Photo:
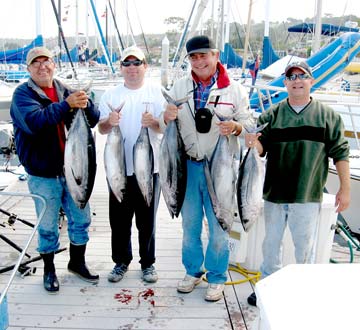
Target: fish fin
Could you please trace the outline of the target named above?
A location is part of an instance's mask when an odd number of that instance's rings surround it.
[[[116,107],[112,106],[109,102],[107,104],[110,109],[112,112],[116,112],[119,113],[122,109],[125,103],[125,101],[122,101],[118,107]]]
[[[165,99],[168,103],[173,104],[177,107],[178,107],[185,103],[189,100],[191,96],[189,95],[188,95],[183,98],[176,100],[172,98],[173,97],[169,95],[163,87],[161,90],[163,95]]]

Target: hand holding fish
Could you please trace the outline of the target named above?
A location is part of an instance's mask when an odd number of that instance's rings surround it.
[[[109,123],[112,127],[115,126],[119,125],[119,123],[121,119],[121,114],[120,112],[116,112],[114,111],[109,114],[108,123],[109,121]]]
[[[178,112],[178,108],[176,105],[172,104],[168,103],[170,104],[167,104],[164,114],[164,119],[165,123],[169,123],[169,122],[174,120],[177,118]]]
[[[260,135],[261,137],[261,133],[246,133],[245,136],[245,143],[246,147],[251,148],[251,147],[255,147],[258,142],[258,139]]]
[[[107,104],[111,111],[111,112],[109,115],[108,122],[112,127],[118,125],[121,119],[121,111],[125,103],[125,101],[122,101],[118,107],[116,107],[116,108],[109,103]]]
[[[144,112],[142,115],[141,123],[143,127],[152,127],[154,124],[154,118],[152,114],[148,112]]]
[[[227,136],[237,132],[240,129],[237,127],[241,125],[239,124],[234,121],[230,120],[231,121],[221,121],[216,124],[219,126],[219,131],[220,135],[224,135]],[[241,130],[240,131],[241,133]]]
[[[69,105],[72,109],[79,108],[86,108],[88,103],[88,96],[85,91],[76,91],[68,96],[65,100]]]

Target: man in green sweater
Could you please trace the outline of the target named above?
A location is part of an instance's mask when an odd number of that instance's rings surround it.
[[[245,139],[247,147],[256,147],[260,155],[267,157],[266,173],[263,191],[265,227],[265,236],[262,247],[264,259],[260,269],[263,278],[282,268],[282,257],[281,248],[285,227],[289,226],[295,246],[295,257],[297,263],[314,263],[315,256],[314,245],[315,236],[324,188],[327,179],[329,156],[333,160],[339,176],[340,186],[336,196],[336,202],[337,212],[343,212],[350,204],[349,143],[344,137],[344,126],[340,115],[331,108],[310,97],[311,86],[315,83],[310,67],[304,62],[297,62],[289,65],[285,70],[285,78],[284,83],[288,92],[288,98],[261,115],[258,120],[258,125],[269,123],[261,133],[245,135]],[[256,296],[253,292],[248,298],[248,304],[256,306]]]

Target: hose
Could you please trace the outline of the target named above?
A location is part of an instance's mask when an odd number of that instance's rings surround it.
[[[228,269],[229,271],[233,271],[239,273],[243,276],[245,277],[245,279],[234,281],[230,281],[225,283],[225,285],[234,285],[249,282],[253,284],[260,280],[261,272],[254,271],[250,271],[242,267],[241,267],[239,263],[236,263],[236,265],[230,265]]]
[[[358,251],[360,248],[360,246],[358,242],[351,236],[350,232],[346,229],[344,225],[342,225],[338,220],[336,226],[335,230],[338,235],[340,235],[347,244],[349,249],[350,257],[349,263],[353,263],[354,259],[354,254],[353,247],[356,247]],[[332,263],[339,263],[339,262],[331,258],[330,261]]]
[[[246,278],[244,279],[234,281],[230,281],[223,283],[226,285],[232,285],[241,284],[247,282],[249,282],[255,285],[256,282],[260,280],[261,272],[251,271],[248,270],[242,267],[241,267],[239,263],[234,264],[236,265],[230,265],[228,269],[230,271],[236,272],[240,274]],[[203,281],[208,282],[207,281],[206,277],[203,277]]]

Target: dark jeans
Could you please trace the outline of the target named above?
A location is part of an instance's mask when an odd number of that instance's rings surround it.
[[[159,202],[160,194],[159,174],[153,174],[154,194],[150,207],[147,206],[138,186],[135,175],[127,177],[127,186],[123,201],[120,203],[109,188],[110,193],[109,200],[109,212],[110,224],[112,232],[111,237],[112,259],[117,265],[122,263],[129,265],[133,257],[132,253],[131,236],[132,219],[135,213],[135,221],[138,232],[140,263],[142,269],[149,267],[155,262],[155,226],[156,214]]]

